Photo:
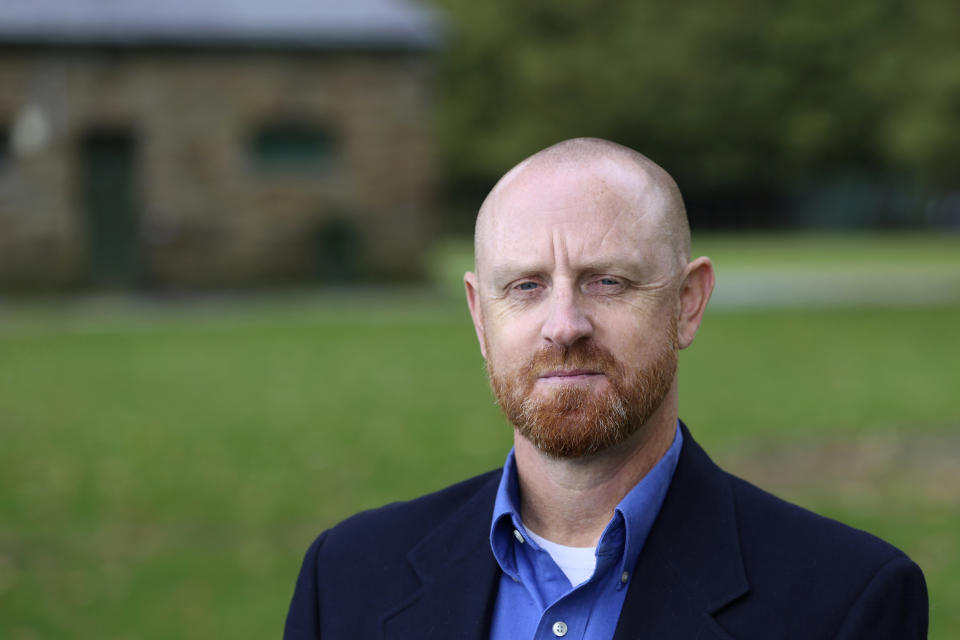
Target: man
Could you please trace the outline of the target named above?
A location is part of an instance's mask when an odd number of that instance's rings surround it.
[[[475,271],[464,276],[469,308],[496,398],[515,430],[514,448],[503,468],[419,499],[359,514],[322,534],[307,553],[287,620],[286,638],[491,638],[495,640],[566,638],[616,639],[925,638],[927,622],[926,589],[921,571],[903,553],[874,537],[790,505],[715,467],[678,418],[677,351],[692,344],[715,282],[709,258],[689,259],[689,232],[681,196],[670,175],[639,153],[604,140],[578,139],[559,143],[529,158],[505,175],[483,203],[475,227]]]

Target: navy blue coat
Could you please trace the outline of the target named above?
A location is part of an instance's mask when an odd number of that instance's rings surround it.
[[[925,582],[919,568],[902,552],[879,539],[783,501],[718,468],[684,428],[684,443],[673,479],[659,515],[638,560],[613,640],[643,639],[754,640],[789,639],[925,639],[928,610]],[[488,544],[490,520],[501,472],[496,470],[409,502],[392,504],[354,516],[320,535],[306,554],[286,622],[286,640],[432,639],[441,640],[486,640],[500,572]]]

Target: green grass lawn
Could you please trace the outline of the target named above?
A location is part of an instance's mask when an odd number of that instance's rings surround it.
[[[279,636],[301,555],[318,531],[359,509],[414,496],[500,464],[511,442],[509,431],[491,400],[466,309],[457,301],[426,296],[370,293],[356,296],[313,296],[196,304],[73,305],[57,302],[0,308],[0,638],[262,638]],[[697,343],[681,357],[681,412],[698,439],[721,460],[734,459],[736,451],[769,443],[798,448],[883,434],[904,438],[945,438],[960,431],[959,305],[897,309],[726,309],[709,313]],[[926,571],[932,599],[932,639],[960,638],[960,513],[956,490],[945,495],[910,487],[913,478],[891,473],[860,500],[836,495],[817,481],[786,490],[790,498],[888,538],[916,558]]]

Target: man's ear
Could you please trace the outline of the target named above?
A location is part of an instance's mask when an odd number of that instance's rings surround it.
[[[684,272],[684,276],[679,293],[678,342],[680,348],[685,350],[693,341],[700,324],[715,283],[715,273],[710,259],[706,257],[700,257],[688,264]]]
[[[479,297],[479,284],[477,276],[474,272],[466,272],[464,276],[464,281],[468,305],[483,358],[486,359],[487,355],[484,330],[482,319],[482,312]]]

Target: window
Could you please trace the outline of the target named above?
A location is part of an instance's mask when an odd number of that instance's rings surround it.
[[[299,124],[273,124],[262,127],[252,137],[249,150],[254,166],[261,170],[273,172],[306,171],[326,168],[331,165],[335,155],[336,144],[330,131],[321,127]]]

